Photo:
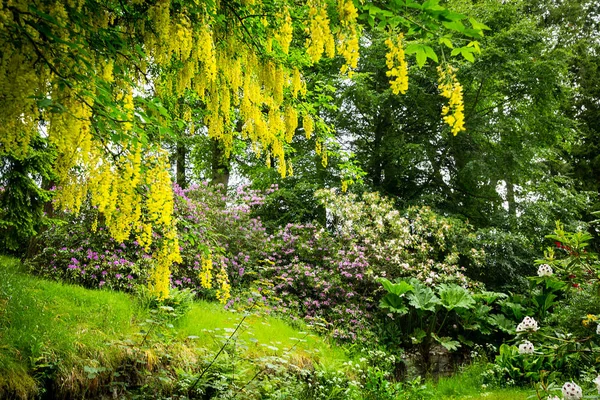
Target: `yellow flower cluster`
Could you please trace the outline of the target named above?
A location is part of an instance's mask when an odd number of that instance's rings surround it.
[[[304,114],[303,119],[303,126],[305,133],[305,135],[306,139],[310,139],[314,130],[314,121],[311,115],[309,114]]]
[[[395,39],[389,37],[385,42],[389,49],[386,55],[386,63],[388,70],[385,74],[391,78],[390,82],[393,94],[398,94],[400,93],[405,94],[408,89],[408,65],[405,58],[405,53],[403,47],[403,40],[404,36],[401,32]]]
[[[451,132],[456,136],[460,131],[465,131],[464,122],[464,106],[462,90],[462,86],[455,76],[455,69],[449,65],[445,68],[438,66],[438,87],[441,95],[446,98],[449,99],[448,104],[442,107],[442,113],[443,119],[451,128]]]
[[[149,286],[151,292],[160,300],[168,298],[170,285],[170,268],[173,263],[180,263],[182,260],[179,254],[179,244],[175,227],[173,225],[172,229],[165,234],[165,239],[162,246],[153,257],[156,264],[154,269],[151,274]]]
[[[338,34],[338,52],[344,57],[345,61],[340,70],[341,74],[347,74],[350,78],[354,74],[353,70],[357,68],[359,56],[359,28],[357,23],[358,13],[356,8],[352,0],[338,0],[338,13],[340,18],[341,28]]]
[[[597,316],[592,314],[588,314],[585,319],[582,320],[582,324],[587,327],[591,324],[596,322],[597,320],[598,322],[598,318]]]
[[[210,254],[207,256],[202,256],[201,265],[201,269],[199,275],[202,287],[206,289],[212,289],[212,272],[213,266],[212,255]]]
[[[284,7],[283,13],[280,14],[279,19],[283,22],[279,30],[275,35],[275,38],[279,43],[284,53],[287,54],[289,53],[289,49],[293,38],[293,32],[292,19],[289,11],[289,7]]]
[[[218,287],[216,291],[216,297],[219,302],[223,304],[226,304],[228,300],[231,296],[230,291],[231,293],[231,287],[226,269],[224,263],[221,263],[220,270],[216,276],[216,280]]]
[[[309,0],[308,4],[309,10],[308,18],[309,22],[306,32],[309,36],[306,41],[306,51],[308,55],[313,62],[318,62],[324,53],[331,58],[335,56],[335,40],[330,27],[330,21],[327,12],[326,5],[317,0]]]

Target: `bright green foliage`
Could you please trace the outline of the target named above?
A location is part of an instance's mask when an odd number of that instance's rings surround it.
[[[385,320],[397,330],[390,340],[398,339],[406,346],[416,347],[424,361],[423,367],[427,370],[432,346],[436,343],[451,351],[456,351],[462,344],[472,346],[475,338],[482,340],[477,334],[490,335],[499,330],[507,333],[514,332],[514,322],[507,319],[493,303],[504,295],[487,292],[475,294],[460,285],[443,283],[430,287],[415,279],[393,283],[386,279],[379,280],[387,292],[380,302],[380,307],[390,312],[391,320]]]
[[[458,308],[469,309],[475,304],[475,300],[468,290],[463,287],[457,285],[453,285],[441,284],[439,287],[439,293],[441,304],[448,310],[452,310]]]
[[[44,215],[44,206],[50,203],[52,196],[49,186],[54,178],[52,167],[55,155],[51,146],[43,139],[37,138],[32,144],[26,156],[18,158],[5,153],[0,153],[0,247],[10,251],[20,250],[25,251],[29,238],[35,235],[43,224],[48,222]]]

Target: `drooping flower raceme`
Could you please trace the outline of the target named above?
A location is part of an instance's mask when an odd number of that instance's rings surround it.
[[[519,349],[519,354],[533,354],[535,349],[534,350],[534,346],[530,341],[524,340],[519,346],[518,351]]]
[[[538,276],[542,277],[547,276],[551,276],[553,275],[553,271],[551,267],[547,264],[543,264],[539,266],[538,271]]]
[[[600,335],[600,324],[597,325],[596,334]]]
[[[527,316],[523,319],[523,320],[517,327],[516,331],[518,332],[533,331],[537,331],[539,328],[537,321],[531,317]]]
[[[563,385],[562,389],[562,393],[564,397],[565,400],[577,400],[582,399],[583,396],[581,387],[576,384],[573,382],[568,382]]]

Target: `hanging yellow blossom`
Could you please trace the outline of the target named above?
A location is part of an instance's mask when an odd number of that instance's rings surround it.
[[[449,65],[445,68],[438,66],[437,70],[439,75],[438,80],[438,87],[441,95],[446,98],[449,99],[448,104],[442,107],[442,113],[443,119],[451,128],[452,134],[456,136],[460,131],[465,131],[464,122],[464,106],[462,90],[462,85],[458,81],[455,74],[455,69]]]
[[[306,139],[310,139],[312,134],[314,130],[314,121],[311,115],[307,113],[308,114],[304,114],[302,121]]]
[[[403,40],[404,36],[401,32],[395,39],[389,37],[385,42],[389,49],[386,55],[386,63],[388,70],[385,74],[391,78],[390,82],[393,94],[398,94],[400,93],[405,94],[408,89],[408,65],[405,58],[405,53],[403,47]]]
[[[317,0],[309,0],[308,4],[309,10],[308,18],[309,22],[307,29],[309,36],[306,42],[306,51],[308,55],[313,62],[318,62],[324,53],[330,58],[335,55],[335,40],[331,32],[330,21],[327,12],[326,5]]]
[[[212,256],[210,253],[208,256],[202,256],[201,265],[201,270],[199,274],[200,279],[202,287],[206,289],[212,289],[212,271],[213,267]]]
[[[222,261],[221,266],[219,271],[216,276],[216,280],[218,287],[216,291],[216,297],[219,302],[223,304],[226,304],[228,300],[231,296],[230,291],[231,293],[231,287],[225,265]]]
[[[359,28],[357,22],[358,12],[352,0],[338,0],[338,13],[340,18],[341,28],[338,34],[338,51],[343,57],[345,61],[340,70],[340,73],[347,74],[350,78],[354,74],[353,70],[357,68],[359,56]]]
[[[275,34],[275,38],[279,43],[284,53],[287,54],[289,53],[290,44],[291,44],[293,36],[293,32],[292,19],[289,11],[289,7],[284,7],[283,13],[279,13],[280,19],[283,22],[279,31]]]

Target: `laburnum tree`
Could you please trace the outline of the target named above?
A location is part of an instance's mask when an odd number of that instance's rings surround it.
[[[324,58],[342,58],[340,73],[350,77],[358,64],[360,32],[364,23],[389,34],[388,75],[395,92],[405,92],[407,78],[405,54],[414,54],[420,66],[429,58],[438,61],[434,48],[422,44],[403,50],[403,37],[440,37],[447,46],[453,35],[475,39],[482,36],[485,25],[440,6],[437,0],[421,2],[399,0],[360,4],[351,0],[268,1],[158,0],[8,0],[0,2],[0,154],[17,160],[30,158],[37,138],[44,139],[57,155],[51,162],[55,187],[55,207],[77,213],[86,198],[97,209],[100,223],[105,224],[114,239],[120,243],[133,235],[142,246],[154,249],[155,269],[150,287],[160,299],[168,296],[169,266],[180,259],[174,219],[170,169],[165,143],[178,141],[177,135],[193,135],[200,132],[221,144],[224,156],[228,157],[236,137],[249,140],[255,153],[285,176],[291,167],[285,149],[301,123],[305,135],[319,135],[315,104],[308,100],[304,70]],[[457,100],[451,93],[457,83],[444,66],[448,86],[441,86],[451,102],[445,110],[446,122],[458,133]],[[466,44],[453,53],[471,59],[475,46]],[[326,158],[327,154],[318,138],[315,144]]]

